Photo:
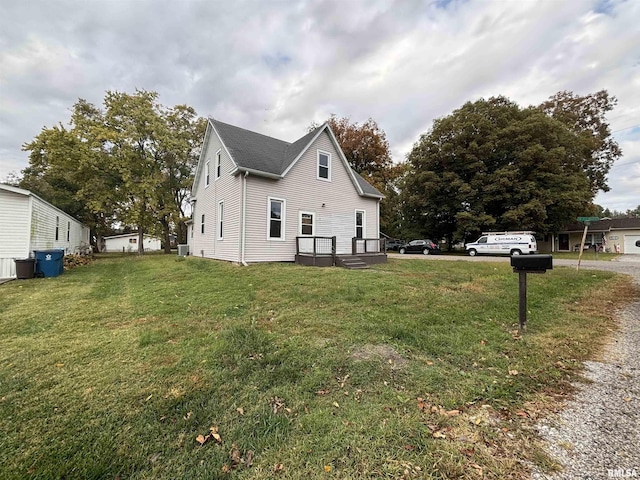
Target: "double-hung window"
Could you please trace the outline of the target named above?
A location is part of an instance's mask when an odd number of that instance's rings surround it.
[[[215,177],[216,179],[220,178],[221,174],[221,150],[216,151],[215,164]]]
[[[300,212],[300,236],[314,236],[314,216],[315,216],[313,212]]]
[[[71,224],[69,221],[67,227],[67,242],[71,241],[70,240],[70,234]]]
[[[365,232],[365,211],[361,210],[355,210],[355,237],[360,239],[364,238]]]
[[[268,203],[269,210],[268,215],[269,220],[268,227],[268,239],[273,240],[285,240],[285,202],[283,199],[269,198]]]
[[[55,236],[55,240],[58,241],[59,239],[59,228],[60,220],[58,216],[56,216]]]
[[[321,180],[331,181],[331,154],[329,153],[318,150],[317,155],[317,178]]]
[[[201,216],[201,234],[204,234],[205,232],[205,216],[203,213]]]
[[[217,221],[218,225],[218,232],[217,239],[219,240],[223,240],[224,236],[223,236],[224,214],[224,203],[225,202],[221,201],[218,204],[218,217]]]
[[[210,182],[210,163],[208,160],[205,165],[205,187],[209,186]]]

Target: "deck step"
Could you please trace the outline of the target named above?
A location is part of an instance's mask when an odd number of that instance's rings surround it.
[[[360,258],[358,257],[350,257],[348,258],[341,258],[340,261],[341,266],[348,269],[368,269],[369,265]]]

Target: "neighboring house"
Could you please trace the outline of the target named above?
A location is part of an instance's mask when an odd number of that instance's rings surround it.
[[[24,259],[33,256],[33,250],[64,249],[66,254],[84,250],[89,247],[90,237],[90,229],[71,216],[32,193],[26,190],[11,186],[0,184],[0,278],[12,278],[16,276],[14,259]]]
[[[592,223],[588,227],[585,245],[589,247],[595,245],[609,252],[628,254],[640,254],[640,218],[605,218]],[[557,235],[553,237],[554,241],[553,251],[574,251],[579,249],[584,231],[584,223],[574,223],[569,225]],[[539,241],[539,249],[542,248]]]
[[[105,252],[132,252],[134,253],[138,251],[138,232],[133,233],[104,237]],[[161,250],[161,240],[145,234],[143,238],[144,252],[153,251],[157,251]]]
[[[308,256],[368,254],[380,261],[386,261],[385,253],[380,253],[379,205],[383,195],[351,169],[330,128],[326,123],[294,142],[290,143],[214,120],[209,120],[192,190],[192,221],[188,223],[189,254],[240,263],[274,261],[298,261],[305,264]]]

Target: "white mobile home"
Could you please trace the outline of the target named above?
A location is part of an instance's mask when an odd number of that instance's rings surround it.
[[[134,253],[138,251],[138,233],[130,233],[128,234],[124,234],[106,237],[104,237],[105,245],[105,252],[115,252]],[[144,252],[157,251],[161,250],[161,241],[158,239],[144,234],[143,242]]]
[[[68,214],[26,190],[11,186],[0,184],[0,278],[14,278],[16,275],[14,259],[24,259],[33,256],[33,250],[64,249],[66,254],[88,248],[90,240],[90,229]]]

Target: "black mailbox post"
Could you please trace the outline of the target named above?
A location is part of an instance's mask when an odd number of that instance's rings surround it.
[[[544,254],[536,254],[534,255],[517,255],[511,257],[511,263],[514,273],[519,273],[519,328],[522,333],[526,328],[526,316],[527,312],[526,303],[526,273],[544,273],[548,270],[552,270],[552,255]]]

